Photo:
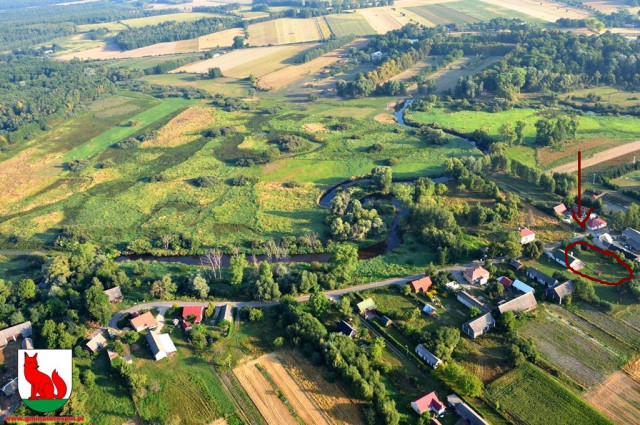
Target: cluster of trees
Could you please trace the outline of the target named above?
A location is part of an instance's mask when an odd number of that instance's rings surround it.
[[[321,9],[331,9],[335,13],[344,10],[391,5],[395,4],[393,0],[380,0],[376,1],[372,0],[300,0],[256,0],[253,4],[265,4],[269,6],[291,6],[296,8]]]
[[[307,51],[303,55],[298,58],[297,63],[305,63],[317,58],[327,53],[337,49],[355,40],[356,37],[353,35],[346,36],[337,38],[332,38],[328,41],[318,46]]]
[[[316,364],[325,364],[333,374],[347,384],[357,396],[369,402],[364,412],[368,423],[375,424],[395,425],[399,423],[400,417],[394,402],[389,396],[382,377],[384,363],[380,362],[381,350],[366,350],[358,346],[355,341],[344,335],[329,332],[322,322],[301,307],[294,301],[287,300],[281,307],[281,319],[285,325],[287,336],[297,345],[301,347],[304,354]],[[374,341],[373,345],[380,346],[380,342]]]
[[[302,137],[292,134],[283,134],[271,140],[270,142],[276,144],[279,150],[283,152],[296,152],[303,151],[309,149],[310,144],[307,140]]]
[[[63,117],[84,104],[106,94],[115,92],[115,86],[112,81],[113,73],[108,68],[76,62],[52,61],[43,58],[26,55],[11,55],[0,55],[0,149],[8,143],[14,143],[26,138],[35,131],[48,128],[49,121],[54,117]]]
[[[114,41],[124,50],[134,49],[162,42],[176,41],[190,39],[194,38],[235,26],[238,22],[237,18],[217,17],[203,18],[194,21],[184,22],[169,21],[158,24],[136,28],[129,28],[118,33]]]
[[[350,240],[359,241],[365,239],[369,236],[381,235],[384,232],[385,226],[376,209],[372,208],[364,208],[359,200],[351,198],[351,194],[346,190],[337,194],[331,202],[331,213],[328,218],[330,225],[330,232],[333,238],[337,240]]]
[[[555,120],[547,118],[542,118],[535,123],[536,131],[536,142],[542,146],[550,146],[548,145],[558,146],[567,141],[575,139],[578,126],[578,121],[576,117],[572,116],[558,116]]]

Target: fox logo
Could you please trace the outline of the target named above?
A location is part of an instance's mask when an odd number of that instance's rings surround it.
[[[19,350],[18,361],[19,371],[18,388],[24,403],[33,410],[40,412],[52,412],[62,407],[69,397],[72,379],[71,350]]]

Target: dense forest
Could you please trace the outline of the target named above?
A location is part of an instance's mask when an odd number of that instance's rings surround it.
[[[115,39],[116,42],[122,49],[127,50],[138,48],[157,43],[164,42],[184,40],[194,38],[235,26],[239,20],[232,18],[215,18],[204,18],[189,22],[181,22],[169,21],[156,25],[146,26],[138,28],[131,28],[120,32]]]
[[[106,93],[113,93],[116,87],[112,81],[115,76],[114,71],[100,66],[91,66],[77,62],[67,62],[51,61],[44,58],[25,55],[2,55],[0,61],[0,149],[4,143],[14,143],[26,137],[33,131],[46,128],[49,118],[56,114],[66,114],[85,102],[91,101]]]

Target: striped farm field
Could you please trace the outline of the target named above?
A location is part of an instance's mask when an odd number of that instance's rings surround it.
[[[241,28],[232,28],[225,30],[216,32],[205,35],[198,38],[199,49],[207,49],[219,47],[228,47],[232,46],[233,42],[233,38],[237,36],[244,36],[244,30]]]
[[[590,16],[588,12],[583,10],[572,8],[568,6],[546,0],[479,0],[485,3],[498,6],[516,11],[544,21],[554,22],[561,18],[581,19]]]
[[[262,46],[286,44],[316,41],[323,39],[323,35],[320,30],[315,18],[302,19],[282,18],[250,25],[248,30],[249,36],[248,43],[252,46]]]
[[[375,34],[377,32],[362,15],[355,13],[349,13],[351,14],[329,15],[325,17],[325,18],[333,34],[337,37],[341,37],[349,35],[354,35],[359,36]]]
[[[317,17],[315,20],[323,39],[327,39],[331,37],[332,34],[327,22],[326,21],[323,17]]]
[[[410,7],[407,9],[437,25],[442,25],[452,23],[460,24],[477,22],[480,20],[472,16],[449,7],[447,2],[447,5],[434,4]]]
[[[377,8],[373,9],[360,9],[357,13],[363,16],[375,31],[380,34],[384,34],[390,31],[400,29],[404,24],[395,16],[393,16],[390,9],[382,8]],[[401,20],[406,22],[406,19]]]
[[[535,22],[540,23],[545,21],[514,10],[491,4],[485,3],[475,0],[463,0],[446,3],[446,7],[456,10],[483,21],[488,21],[495,18],[500,17],[508,19],[516,18],[528,22]]]

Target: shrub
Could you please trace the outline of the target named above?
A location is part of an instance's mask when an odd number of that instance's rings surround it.
[[[75,159],[71,161],[70,161],[65,164],[67,169],[72,172],[80,172],[87,168],[90,164],[90,161],[87,160]]]
[[[213,176],[202,176],[197,178],[194,182],[196,186],[201,187],[211,187],[220,182],[220,181],[217,177]]]

